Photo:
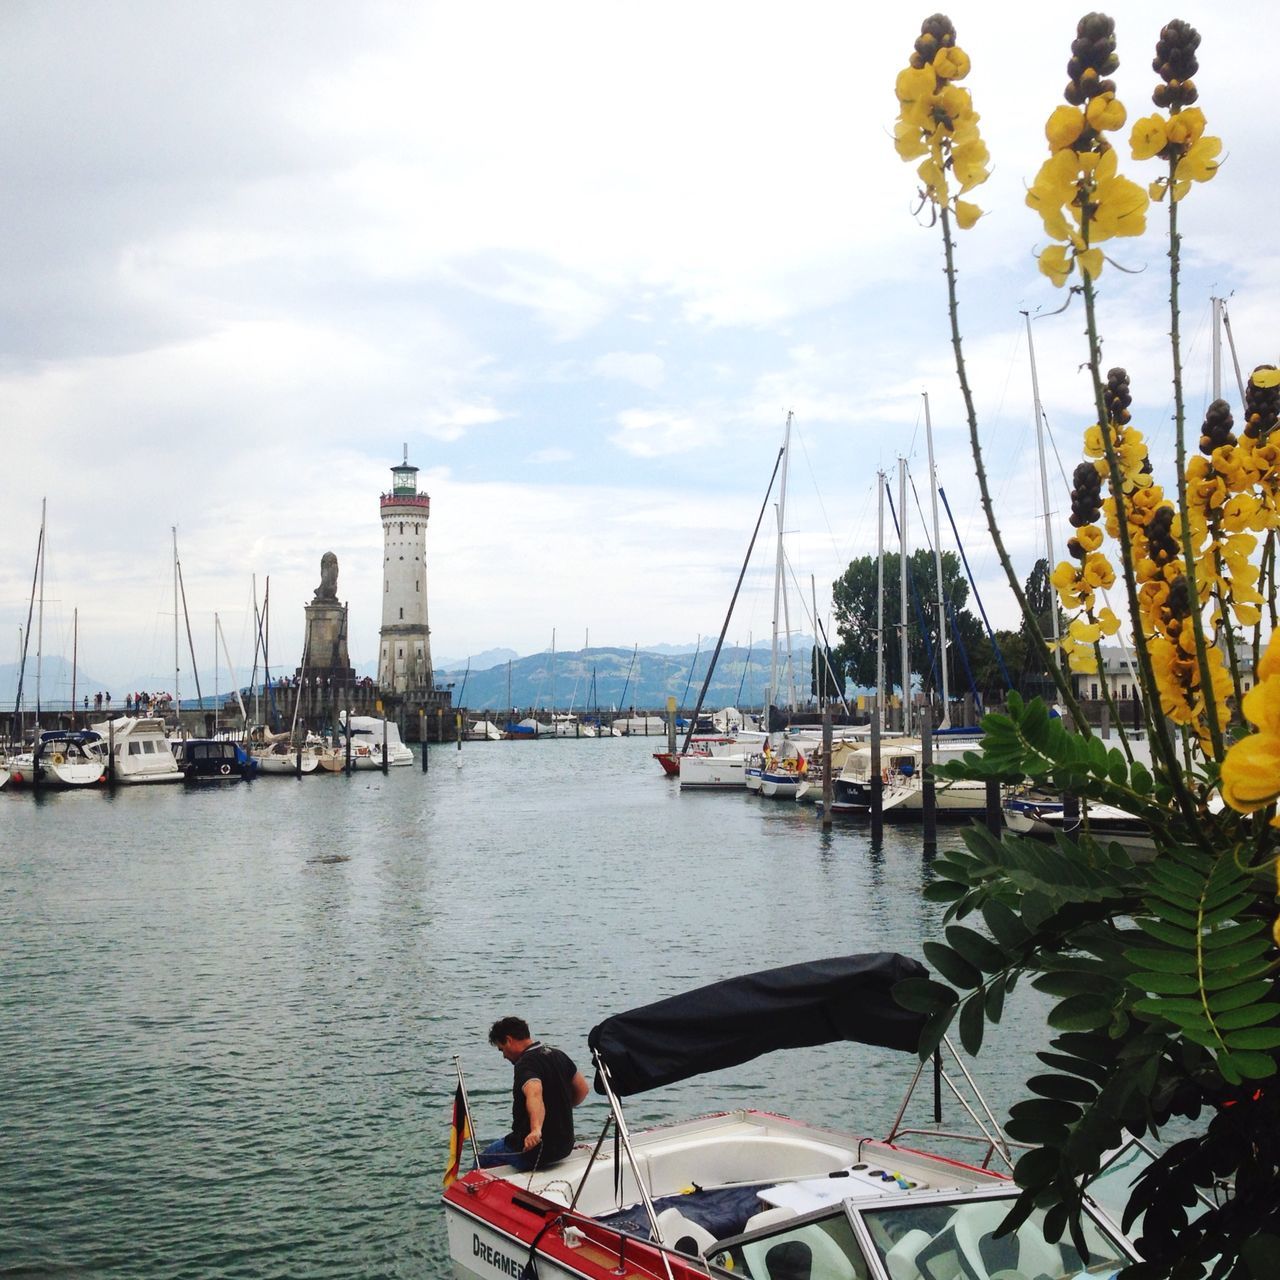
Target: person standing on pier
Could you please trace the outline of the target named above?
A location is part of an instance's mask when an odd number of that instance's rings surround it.
[[[572,1112],[586,1097],[590,1088],[582,1074],[564,1052],[533,1039],[525,1019],[507,1016],[495,1022],[489,1032],[489,1041],[514,1068],[512,1131],[480,1152],[480,1167],[511,1166],[523,1172],[545,1168],[569,1155],[575,1140]]]

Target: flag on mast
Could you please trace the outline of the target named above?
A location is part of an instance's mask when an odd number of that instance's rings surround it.
[[[465,1144],[470,1140],[471,1132],[469,1117],[461,1083],[459,1082],[454,1097],[450,1130],[449,1156],[444,1175],[443,1184],[446,1189],[460,1176],[460,1165]]]

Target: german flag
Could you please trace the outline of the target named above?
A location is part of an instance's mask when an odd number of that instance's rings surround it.
[[[442,1183],[446,1189],[460,1176],[460,1166],[464,1147],[471,1137],[471,1129],[461,1082],[459,1082],[454,1096],[450,1132],[449,1155]]]

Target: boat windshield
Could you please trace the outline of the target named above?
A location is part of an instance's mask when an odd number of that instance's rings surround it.
[[[1035,1210],[1017,1230],[1001,1237],[995,1234],[1013,1204],[1013,1196],[993,1199],[897,1204],[858,1210],[888,1274],[896,1280],[1041,1280],[1081,1280],[1092,1275],[1110,1280],[1130,1261],[1118,1242],[1095,1221],[1087,1218],[1081,1222],[1088,1254],[1083,1257],[1068,1237],[1051,1244],[1044,1234],[1044,1210]]]
[[[995,1232],[1013,1204],[1013,1196],[993,1199],[930,1201],[861,1208],[851,1204],[825,1215],[777,1222],[772,1228],[728,1244],[708,1259],[729,1273],[755,1280],[869,1280],[882,1273],[869,1267],[849,1215],[860,1217],[885,1273],[894,1280],[1084,1280],[1088,1277],[1112,1280],[1130,1260],[1116,1241],[1092,1219],[1082,1222],[1088,1254],[1083,1258],[1068,1238],[1051,1244],[1044,1235],[1044,1213],[1038,1210],[1014,1232],[997,1239]]]

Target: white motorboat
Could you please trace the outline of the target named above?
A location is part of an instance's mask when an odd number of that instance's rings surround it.
[[[892,738],[881,745],[881,808],[884,816],[908,821],[921,819],[924,808],[922,747],[918,740]],[[872,801],[872,757],[870,744],[860,743],[846,756],[844,765],[834,779],[831,812],[862,816],[870,814]],[[986,807],[986,783],[981,781],[939,779],[934,782],[935,815],[938,819],[959,821],[983,815]],[[968,738],[949,742],[934,742],[933,761],[939,763],[959,758],[966,752],[980,749],[975,741]]]
[[[353,715],[348,722],[344,711],[339,717],[341,726],[350,732],[353,748],[367,748],[367,752],[353,750],[353,767],[365,769],[382,769],[384,741],[386,745],[386,761],[389,766],[413,765],[415,759],[412,750],[402,742],[396,723],[379,717]]]
[[[1116,807],[1085,800],[1080,801],[1078,813],[1068,822],[1062,798],[1031,794],[1008,797],[1003,805],[1004,824],[1010,831],[1047,838],[1062,834],[1069,836],[1086,833],[1099,840],[1118,842],[1135,854],[1154,855],[1155,845],[1149,824]]]
[[[497,741],[503,739],[503,732],[496,724],[486,719],[473,721],[465,733],[468,741]]]
[[[249,753],[257,763],[259,775],[295,776],[316,772],[320,763],[320,757],[316,748],[309,745],[294,748],[287,741],[254,746]]]
[[[630,736],[634,735],[649,736],[667,733],[667,721],[660,716],[642,715],[615,716],[610,726],[622,736]]]
[[[537,1274],[543,1280],[608,1280],[620,1276],[673,1280],[746,1277],[752,1280],[1007,1280],[1046,1277],[1111,1277],[1138,1255],[1089,1190],[1079,1238],[1048,1239],[1044,1209],[1037,1209],[1007,1236],[996,1234],[1019,1190],[995,1162],[1011,1168],[1013,1154],[984,1100],[971,1105],[968,1069],[942,1071],[983,1131],[959,1135],[902,1127],[911,1092],[884,1140],[754,1110],[735,1110],[631,1132],[622,1114],[621,1098],[743,1063],[775,1049],[850,1041],[915,1055],[924,1019],[897,1006],[890,993],[897,980],[926,975],[922,965],[901,955],[835,957],[734,978],[607,1018],[589,1033],[597,1088],[610,1108],[598,1143],[576,1147],[566,1159],[528,1174],[506,1167],[470,1170],[449,1184],[443,1198],[454,1276],[469,1280]],[[915,1142],[959,1138],[977,1143],[973,1164],[904,1143],[908,1135]],[[850,1098],[832,1098],[833,1110],[848,1111]],[[912,1087],[923,1077],[918,1059]]]
[[[184,776],[170,744],[164,720],[160,717],[126,716],[93,724],[92,728],[100,735],[105,758],[111,757],[113,781],[132,785],[182,781]]]

